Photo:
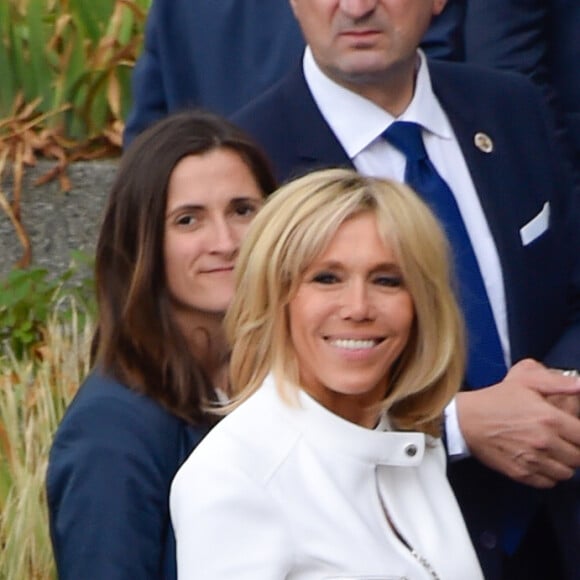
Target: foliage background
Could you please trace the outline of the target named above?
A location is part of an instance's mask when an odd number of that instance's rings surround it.
[[[62,189],[69,190],[66,166],[73,161],[120,154],[123,120],[130,106],[130,73],[142,45],[145,20],[151,0],[0,0],[0,211],[6,212],[24,248],[21,268],[30,265],[30,245],[20,219],[20,198],[23,172],[41,157],[55,160],[54,167],[37,182],[58,178]],[[44,478],[52,436],[65,408],[88,371],[93,309],[92,284],[82,256],[70,271],[56,278],[48,271],[33,268],[17,269],[0,283],[0,579],[50,579],[56,577],[48,533]],[[3,189],[4,177],[10,172],[13,186],[10,197]]]
[[[131,70],[142,46],[145,19],[151,0],[0,0],[0,68],[2,79],[0,83],[0,209],[7,213],[24,248],[21,266],[30,264],[30,243],[21,222],[20,199],[23,172],[26,166],[35,165],[38,157],[55,159],[55,166],[39,179],[38,184],[57,177],[64,192],[71,188],[65,169],[70,162],[120,154],[122,140],[123,120],[131,104],[130,83]],[[8,171],[12,172],[13,192],[10,200],[3,190],[3,177]]]
[[[130,104],[130,70],[141,46],[143,23],[151,0],[3,0],[0,5],[0,68],[3,77],[0,86],[0,118],[4,119],[2,126],[4,138],[13,132],[13,119],[34,121],[33,129],[49,128],[63,145],[84,143],[88,139],[106,137],[115,142],[119,137],[123,118]]]

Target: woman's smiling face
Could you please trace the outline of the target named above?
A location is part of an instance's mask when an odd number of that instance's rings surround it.
[[[391,367],[403,351],[409,339],[414,318],[414,308],[411,296],[406,287],[392,248],[380,238],[375,216],[368,212],[350,218],[341,225],[325,250],[307,269],[295,295],[289,304],[290,337],[297,356],[301,387],[320,403],[339,416],[361,425],[372,426],[373,419],[368,417],[368,407],[384,399],[387,392]]]

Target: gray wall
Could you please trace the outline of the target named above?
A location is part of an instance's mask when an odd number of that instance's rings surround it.
[[[70,166],[67,172],[73,187],[69,193],[62,193],[57,179],[41,187],[32,186],[35,179],[55,165],[51,162],[43,161],[33,168],[26,168],[21,201],[22,220],[32,244],[32,264],[44,267],[56,273],[63,271],[70,263],[70,249],[79,249],[91,254],[94,250],[99,226],[104,205],[116,171],[118,160],[80,162]],[[22,256],[22,248],[12,224],[4,212],[0,208],[0,280]],[[5,170],[1,186],[4,193],[10,200],[13,192],[12,188],[11,173]]]

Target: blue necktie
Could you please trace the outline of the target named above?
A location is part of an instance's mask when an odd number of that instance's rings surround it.
[[[480,269],[464,223],[454,196],[447,184],[439,174],[429,159],[423,142],[420,125],[410,122],[396,121],[382,134],[385,139],[406,156],[405,182],[415,190],[430,207],[443,225],[453,251],[455,275],[458,287],[458,300],[462,309],[467,329],[468,343],[468,355],[466,375],[466,384],[473,389],[496,383],[503,379],[506,373],[506,368],[500,341]]]
[[[421,126],[413,122],[396,121],[383,133],[383,137],[404,154],[407,160],[405,170],[405,182],[413,188],[431,208],[442,224],[452,247],[459,300],[466,323],[468,339],[468,357],[465,381],[470,388],[478,388],[499,382],[507,374],[500,341],[480,269],[464,223],[454,196],[447,184],[437,171],[429,159],[422,139]],[[515,497],[510,492],[510,510],[503,515],[502,545],[507,554],[512,554],[520,543],[529,520],[527,496]]]

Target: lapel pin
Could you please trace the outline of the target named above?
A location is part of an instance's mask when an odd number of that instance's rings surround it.
[[[491,153],[494,147],[492,139],[486,134],[482,132],[477,132],[474,137],[474,143],[476,147],[480,150],[485,153]]]

